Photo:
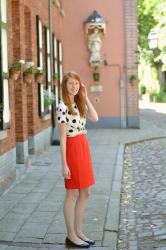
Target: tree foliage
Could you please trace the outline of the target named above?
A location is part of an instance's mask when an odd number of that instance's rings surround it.
[[[147,62],[151,64],[156,64],[156,65],[164,63],[166,59],[166,0],[138,0],[138,22],[139,40],[139,44],[141,55],[142,58]],[[148,43],[148,35],[151,30],[152,29],[153,29],[157,32],[158,36],[158,48],[150,52],[149,50]]]
[[[141,49],[148,49],[148,35],[151,29],[155,27],[158,23],[158,16],[157,14],[159,6],[162,3],[166,3],[166,0],[138,0],[138,22],[139,40],[139,45]]]

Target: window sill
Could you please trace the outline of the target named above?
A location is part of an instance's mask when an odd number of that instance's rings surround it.
[[[44,121],[51,119],[51,114],[46,114],[48,115],[44,115],[42,118],[43,122]]]
[[[0,131],[0,140],[2,140],[6,138],[7,138],[7,131],[2,131],[4,130]]]

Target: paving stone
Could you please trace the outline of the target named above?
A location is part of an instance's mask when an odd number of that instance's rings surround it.
[[[115,232],[111,232],[105,231],[104,234],[103,244],[101,244],[105,247],[109,247],[108,246],[112,249],[116,249],[117,243],[117,233]]]
[[[8,246],[6,245],[0,245],[0,250],[6,250]]]

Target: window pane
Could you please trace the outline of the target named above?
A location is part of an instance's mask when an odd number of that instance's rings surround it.
[[[47,60],[47,79],[49,83],[51,80],[51,72],[50,61],[50,57],[48,57]]]
[[[58,65],[56,60],[55,62],[55,69],[54,67],[55,73],[58,73]]]
[[[43,68],[43,62],[42,51],[40,51],[40,56],[39,54],[40,58],[40,61],[39,62],[40,68],[44,69]]]
[[[2,40],[1,42],[2,46],[1,44],[2,48],[2,69],[3,73],[8,73],[8,60],[7,45],[7,31],[4,29],[3,28],[1,32]]]
[[[62,82],[63,74],[62,64],[60,64],[60,84]]]
[[[9,123],[10,121],[10,115],[9,100],[9,93],[8,80],[4,79],[3,82],[3,122],[5,123]]]
[[[55,93],[56,103],[56,107],[57,107],[59,102],[58,99],[59,99],[58,96],[58,86],[55,86]]]
[[[62,63],[62,45],[60,41],[59,46],[59,59]]]
[[[5,23],[7,23],[7,19],[6,6],[6,0],[2,0],[0,1],[1,5],[1,9],[0,7],[1,13],[1,21]]]
[[[49,55],[50,51],[50,33],[48,27],[47,29],[47,52]]]
[[[50,87],[49,85],[48,90],[50,94],[51,97],[51,85]],[[49,110],[51,110],[51,105],[49,105]]]
[[[54,38],[54,58],[57,58],[57,41],[55,37]]]
[[[39,47],[41,50],[42,46],[42,24],[40,20],[39,21]]]
[[[43,84],[40,84],[40,90],[41,96],[40,94],[41,102],[41,113],[45,112],[44,111],[44,97]]]

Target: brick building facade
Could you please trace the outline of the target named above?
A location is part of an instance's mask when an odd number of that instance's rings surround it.
[[[0,17],[1,23],[1,50],[0,93],[0,102],[2,108],[0,114],[0,178],[0,192],[6,190],[16,178],[16,170],[20,165],[22,169],[28,167],[29,154],[37,154],[43,151],[50,144],[52,128],[52,123],[50,105],[47,109],[44,105],[44,89],[53,90],[58,102],[59,96],[58,86],[52,84],[52,79],[53,73],[58,73],[62,78],[62,51],[61,46],[63,14],[60,1],[51,4],[49,13],[48,1],[44,0],[28,1],[30,0],[1,0],[1,13]],[[37,82],[34,75],[32,82],[26,83],[24,70],[28,62],[33,62],[36,67],[44,68],[45,74],[43,82]],[[11,79],[9,69],[12,64],[23,59],[25,62],[20,73],[18,80]],[[7,48],[3,45],[7,40]],[[52,45],[52,51],[49,49]],[[51,14],[52,18],[48,18]],[[49,31],[51,27],[52,32]],[[50,62],[52,59],[52,66]]]
[[[133,74],[137,75],[137,35],[136,0],[119,0],[115,1],[105,0],[102,1],[98,0],[91,1],[85,0],[69,0],[65,1],[55,0],[51,1],[43,0],[0,0],[1,9],[0,14],[1,29],[0,38],[1,42],[0,55],[0,193],[2,193],[16,180],[17,169],[26,169],[29,161],[29,156],[40,153],[50,144],[52,131],[52,126],[56,129],[54,112],[51,112],[51,105],[46,107],[44,93],[52,91],[56,97],[56,105],[60,97],[60,84],[63,73],[69,70],[77,71],[81,76],[83,81],[86,85],[91,99],[99,114],[100,119],[96,126],[101,128],[116,127],[139,127],[138,92],[137,85],[131,85],[128,78]],[[100,66],[100,72],[101,78],[99,83],[104,90],[100,93],[92,92],[91,87],[94,83],[92,77],[92,70],[88,62],[89,54],[85,32],[84,22],[95,9],[100,13],[107,22],[106,34],[103,40],[102,55],[104,64]],[[31,61],[35,66],[44,69],[45,73],[43,81],[37,81],[35,77],[29,82],[26,81],[24,70]],[[9,71],[11,65],[23,59],[26,63],[23,65],[18,80],[13,80]],[[53,75],[58,73],[59,77],[58,83],[53,84]],[[93,126],[89,122],[88,126]],[[63,62],[62,59],[62,50],[63,52]]]

